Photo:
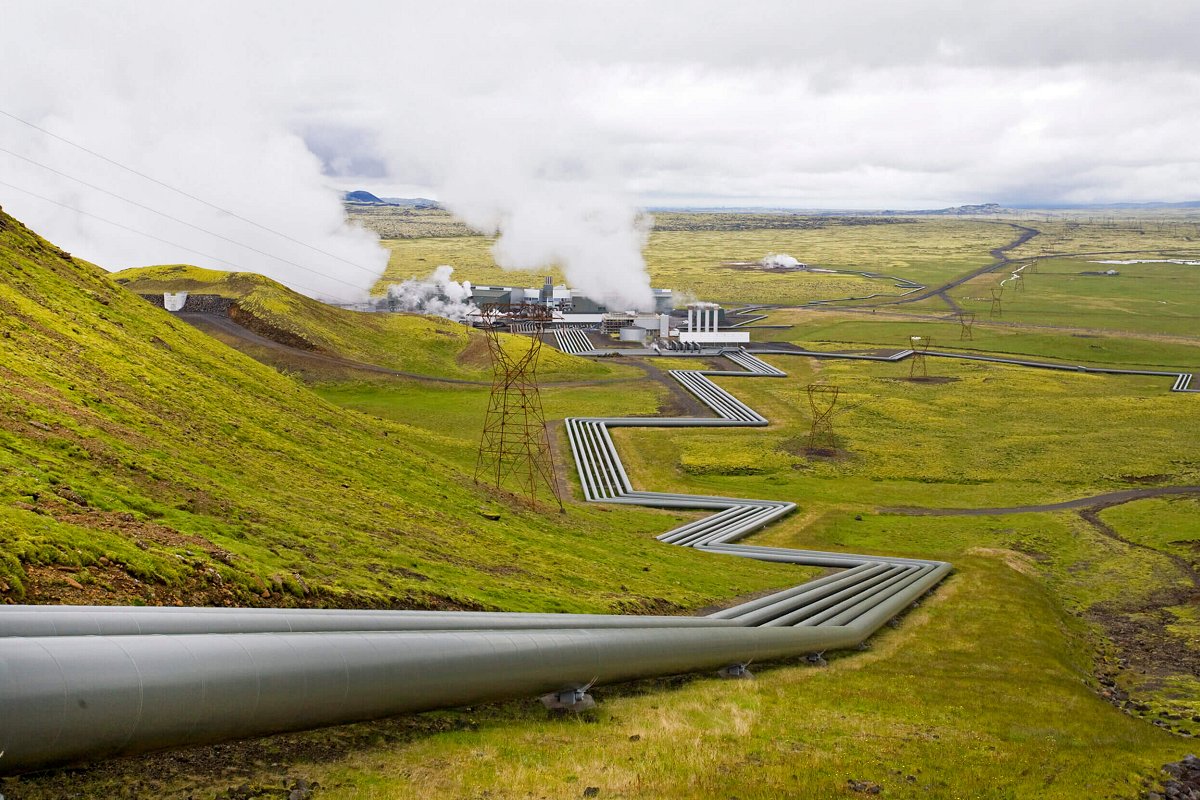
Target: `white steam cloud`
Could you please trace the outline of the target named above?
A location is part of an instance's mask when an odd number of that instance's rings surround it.
[[[777,253],[771,253],[759,260],[760,265],[767,268],[780,269],[792,269],[801,266],[799,260],[787,254]]]
[[[441,265],[427,279],[421,280],[413,278],[388,286],[387,293],[389,304],[394,310],[439,316],[458,321],[466,321],[471,314],[477,312],[478,308],[471,300],[472,288],[469,281],[457,282],[452,279],[453,266]]]
[[[497,196],[469,195],[469,199],[451,203],[450,208],[467,223],[482,232],[499,235],[491,251],[498,266],[510,269],[531,269],[551,265],[562,266],[569,285],[589,298],[616,309],[653,311],[655,302],[642,254],[651,224],[648,218],[637,214],[631,206],[596,195],[586,195],[582,202],[572,202],[574,189],[570,187],[544,187],[521,193],[505,193]]]

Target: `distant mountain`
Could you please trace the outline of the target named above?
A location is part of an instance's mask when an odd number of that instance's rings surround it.
[[[997,203],[986,203],[984,204],[972,204],[932,210],[917,210],[896,212],[892,211],[884,211],[883,214],[891,214],[945,216],[995,215],[1007,210]]]
[[[405,198],[389,197],[381,198],[366,190],[355,190],[344,193],[344,203],[355,205],[392,206],[419,209],[442,209],[441,205],[437,201],[426,198]]]
[[[391,204],[369,192],[362,190],[357,190],[344,193],[344,202],[358,204],[383,205],[389,205]]]

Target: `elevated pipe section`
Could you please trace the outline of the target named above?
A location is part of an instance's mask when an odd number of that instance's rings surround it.
[[[1161,377],[1173,378],[1173,384],[1169,391],[1180,393],[1200,393],[1200,387],[1192,387],[1193,373],[1177,371],[1126,369],[1064,364],[1042,361],[939,351],[929,351],[923,354],[930,357],[964,360],[1041,369],[1092,374]],[[757,347],[753,352],[759,354],[790,355],[816,358],[892,362],[899,362],[914,355],[914,351],[910,349],[899,350],[889,355],[828,351],[813,351],[798,347],[789,349],[765,347]]]

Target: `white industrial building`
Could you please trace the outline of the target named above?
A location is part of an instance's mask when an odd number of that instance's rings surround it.
[[[748,344],[750,337],[749,331],[720,330],[719,324],[722,308],[716,303],[696,302],[688,305],[687,330],[679,333],[678,338],[681,343],[703,346],[731,346]]]

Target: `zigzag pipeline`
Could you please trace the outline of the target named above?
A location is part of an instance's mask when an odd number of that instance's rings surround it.
[[[608,430],[615,427],[764,427],[769,420],[711,381],[709,376],[783,377],[787,374],[746,351],[727,351],[722,354],[746,371],[671,370],[670,375],[716,414],[715,418],[642,418],[638,417],[570,418],[564,421],[585,497],[588,501],[680,509],[711,510],[717,512],[659,535],[659,541],[726,555],[802,565],[842,568],[846,570],[710,615],[715,619],[731,620],[746,626],[845,626],[856,629],[851,644],[859,644],[880,626],[938,583],[952,569],[947,562],[743,545],[737,542],[751,533],[791,513],[797,507],[793,502],[642,491],[633,488]]]

